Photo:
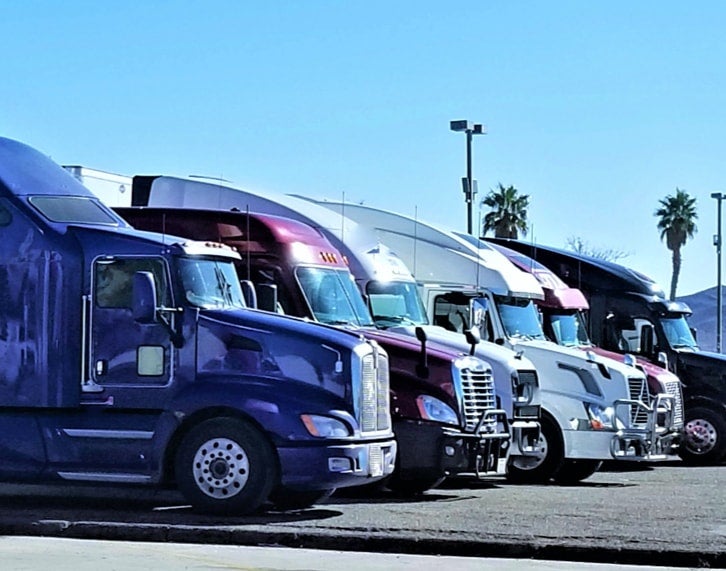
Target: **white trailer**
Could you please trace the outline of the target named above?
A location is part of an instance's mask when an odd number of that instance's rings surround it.
[[[64,168],[69,172],[81,183],[109,207],[124,206],[129,206],[131,203],[132,185],[133,179],[132,177],[75,165],[64,165]]]

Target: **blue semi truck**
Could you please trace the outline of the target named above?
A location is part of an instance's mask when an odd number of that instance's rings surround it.
[[[391,427],[388,356],[381,347],[350,332],[248,308],[233,266],[238,254],[219,244],[194,242],[134,230],[61,167],[36,150],[16,141],[0,139],[0,338],[0,446],[3,452],[0,479],[7,481],[51,481],[176,486],[199,512],[244,515],[271,503],[285,508],[309,505],[335,488],[371,483],[389,475],[395,466],[396,446]]]

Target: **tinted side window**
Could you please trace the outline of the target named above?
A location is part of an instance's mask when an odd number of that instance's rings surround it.
[[[165,305],[169,305],[169,290],[164,269],[164,262],[160,259],[143,259],[133,258],[96,262],[94,273],[94,296],[97,307],[108,308],[131,308],[132,300],[132,286],[134,273],[140,271],[148,271],[153,274],[157,291],[159,302]]]

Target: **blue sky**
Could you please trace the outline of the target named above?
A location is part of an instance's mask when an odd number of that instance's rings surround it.
[[[562,247],[570,237],[579,237],[593,247],[630,253],[622,262],[655,278],[667,291],[670,285],[671,255],[659,237],[653,214],[660,200],[680,187],[698,199],[698,234],[684,247],[679,296],[716,286],[716,204],[711,192],[726,192],[725,169],[726,147],[726,3],[716,2],[516,2],[352,1],[298,0],[253,2],[222,0],[199,2],[152,0],[147,2],[6,0],[0,4],[0,134],[35,146],[62,164],[81,165],[122,174],[192,174],[223,177],[247,188],[360,201],[466,231],[466,212],[460,180],[466,170],[464,134],[449,131],[450,120],[466,119],[485,124],[488,134],[474,138],[473,167],[481,197],[500,182],[531,196],[530,218],[533,228],[527,239]]]

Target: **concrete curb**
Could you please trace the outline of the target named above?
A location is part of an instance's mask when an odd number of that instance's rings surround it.
[[[0,533],[5,535],[158,542],[196,543],[230,545],[269,546],[350,551],[476,557],[517,558],[617,564],[702,568],[726,568],[726,551],[697,552],[678,549],[657,549],[634,546],[607,546],[560,539],[531,538],[527,539],[512,537],[493,540],[468,537],[464,534],[442,534],[426,537],[413,537],[410,531],[386,530],[361,530],[339,529],[302,531],[269,526],[197,526],[49,520],[33,522],[0,522]]]

